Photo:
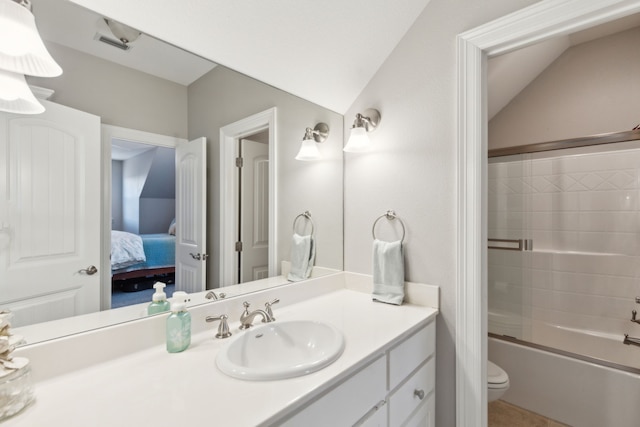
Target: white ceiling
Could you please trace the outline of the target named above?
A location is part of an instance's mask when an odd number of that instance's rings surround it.
[[[489,121],[563,53],[569,47],[590,41],[640,26],[640,14],[632,15],[575,33],[557,37],[496,57],[489,59],[488,64],[488,115]]]
[[[148,36],[153,34],[279,88],[341,113],[348,109],[430,0],[408,0],[401,2],[382,0],[326,0],[321,3],[310,0],[282,0],[275,2],[260,0],[229,1],[225,0],[192,0],[188,2],[176,0],[32,0],[39,29],[45,39],[185,85],[189,84],[213,68],[216,64]],[[493,117],[569,47],[640,25],[640,15],[634,15],[610,23],[569,35],[559,37],[489,60],[489,118]],[[102,17],[110,17],[136,27],[145,33],[131,45],[132,49],[125,52],[96,41],[96,33],[113,37]],[[100,14],[78,7],[74,3],[97,10]]]
[[[34,14],[39,31],[43,39],[50,41],[150,74],[187,86],[212,69],[216,64],[155,39],[147,35],[143,35],[130,45],[131,49],[124,51],[98,41],[96,35],[101,35],[115,40],[115,38],[100,15],[63,0],[32,0]]]
[[[101,14],[134,27],[147,34],[158,36],[167,41],[240,72],[340,113],[344,113],[352,104],[425,7],[430,0],[405,0],[401,1],[379,0],[280,0],[276,1],[254,0],[161,0],[70,0],[73,2],[97,11]]]

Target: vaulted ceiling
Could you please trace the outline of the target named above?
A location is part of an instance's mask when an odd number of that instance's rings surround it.
[[[238,1],[216,0],[135,0],[32,0],[38,25],[44,38],[185,85],[189,84],[214,67],[216,62],[340,113],[347,110],[430,1],[428,0],[405,0],[401,2],[384,0],[325,0],[321,2],[310,0],[283,0],[279,1],[249,0]],[[570,46],[640,25],[640,17],[635,15],[601,26],[550,40],[489,60],[489,118],[494,116]],[[111,35],[104,21],[105,16],[134,26],[144,33],[126,54],[96,41],[96,34]],[[192,55],[168,45],[154,36],[201,56]],[[99,13],[92,12],[71,3],[87,7]]]
[[[406,0],[400,1],[378,0],[282,0],[276,1],[254,0],[231,1],[225,0],[135,0],[70,0],[102,15],[135,27],[147,35],[156,36],[201,56],[340,113],[345,113],[426,6],[429,0]],[[33,0],[35,13],[38,20],[38,3],[57,2],[62,0]]]

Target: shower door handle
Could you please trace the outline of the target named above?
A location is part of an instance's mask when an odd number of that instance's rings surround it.
[[[488,249],[510,250],[517,251],[533,251],[533,239],[497,239],[489,238],[488,241],[489,242]]]

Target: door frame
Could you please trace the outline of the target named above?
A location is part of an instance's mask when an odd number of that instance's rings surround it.
[[[457,206],[456,326],[456,426],[487,427],[487,390],[486,386],[487,332],[487,150],[488,123],[487,118],[487,84],[486,69],[487,57],[509,52],[557,36],[567,34],[632,14],[640,12],[640,0],[545,0],[461,34],[457,37],[458,57],[457,181]]]
[[[237,284],[235,270],[237,259],[235,249],[235,243],[237,239],[237,200],[239,188],[236,174],[235,159],[238,155],[237,146],[237,141],[268,128],[269,136],[269,252],[268,258],[269,277],[277,274],[277,223],[276,219],[277,203],[277,153],[276,124],[277,108],[273,107],[269,109],[245,118],[220,128],[220,220],[219,224],[220,236],[220,244],[219,287]]]
[[[102,178],[101,187],[102,194],[101,209],[102,214],[101,235],[101,242],[103,254],[101,261],[102,276],[101,281],[101,310],[111,310],[111,269],[110,260],[107,254],[111,253],[111,211],[112,193],[111,184],[112,176],[111,159],[113,139],[120,139],[150,145],[175,149],[180,144],[187,143],[186,139],[168,136],[127,128],[105,124],[101,124],[101,133]]]

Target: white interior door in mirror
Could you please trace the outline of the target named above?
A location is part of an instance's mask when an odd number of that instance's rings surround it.
[[[0,113],[0,158],[3,174],[0,191],[0,221],[2,225],[0,236],[0,307],[10,309],[15,313],[14,326],[47,321],[98,311],[100,302],[100,250],[100,117],[49,102],[43,102],[47,110],[39,115],[31,116]]]
[[[176,289],[192,293],[206,290],[206,144],[206,139],[202,137],[176,147]]]
[[[269,243],[269,149],[268,144],[242,139],[240,143],[240,150],[243,161],[240,170],[240,225],[240,240],[242,244],[240,255],[240,274],[239,283],[263,279],[269,277],[268,255]]]

